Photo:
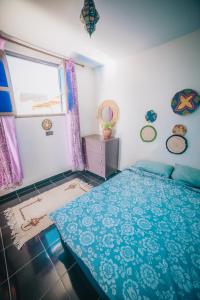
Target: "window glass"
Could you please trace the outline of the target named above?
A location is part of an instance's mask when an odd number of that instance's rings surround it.
[[[0,89],[0,113],[11,113],[12,111],[12,106],[10,97],[10,93],[7,91],[1,91]]]
[[[10,75],[13,88],[15,105],[16,107],[16,115],[31,115],[52,114],[56,114],[65,112],[65,107],[62,102],[63,100],[63,96],[61,90],[60,78],[60,74],[58,66],[54,65],[49,65],[20,58],[9,55],[7,55],[7,58]]]
[[[4,61],[0,60],[0,86],[3,87],[8,87],[7,79],[6,76],[3,62]]]

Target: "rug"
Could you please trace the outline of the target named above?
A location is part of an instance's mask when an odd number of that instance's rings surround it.
[[[4,211],[4,215],[6,216],[8,226],[10,227],[12,232],[12,236],[14,240],[14,245],[19,249],[29,240],[54,223],[49,219],[48,214],[59,208],[63,206],[67,203],[89,191],[93,187],[79,179],[74,179],[50,190],[40,194],[32,198]]]

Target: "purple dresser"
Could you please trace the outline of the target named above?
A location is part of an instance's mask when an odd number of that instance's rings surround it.
[[[119,145],[119,139],[117,138],[112,137],[108,140],[104,140],[102,136],[97,134],[87,136],[83,137],[83,148],[85,163],[86,166],[85,169],[93,173],[102,177],[106,178],[117,171],[118,167]]]

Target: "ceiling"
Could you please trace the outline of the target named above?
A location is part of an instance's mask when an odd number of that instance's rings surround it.
[[[79,18],[81,9],[83,5],[83,0],[15,0],[7,2],[13,2],[18,3],[20,14],[19,18],[23,19],[23,11],[25,15],[25,10],[21,9],[22,3],[29,8],[29,19],[44,20],[39,33],[42,34],[42,30],[53,30],[53,26],[60,39],[66,40],[71,52],[76,52],[82,61],[85,57],[102,62],[107,58],[116,59],[123,57],[134,55],[134,54],[167,42],[200,28],[200,0],[95,0],[96,7],[100,15],[100,20],[94,33],[91,38],[85,31]],[[51,23],[45,23],[47,16],[51,19]],[[37,21],[34,26],[38,26]],[[60,27],[58,29],[58,22]]]

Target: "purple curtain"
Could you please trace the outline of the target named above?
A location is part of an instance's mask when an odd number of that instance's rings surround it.
[[[66,76],[67,90],[68,112],[67,116],[68,118],[69,137],[70,157],[72,168],[72,170],[83,170],[84,168],[83,157],[81,140],[80,131],[79,110],[78,103],[78,97],[77,86],[75,70],[75,66],[72,60],[68,60],[70,61],[66,61]]]
[[[23,175],[20,158],[19,157],[19,153],[16,136],[15,121],[14,116],[2,116],[0,119],[0,189],[6,189],[20,184],[22,180]]]
[[[17,185],[21,184],[23,176],[22,168],[19,153],[16,134],[15,117],[13,116],[0,116],[0,190],[8,189]],[[0,50],[3,51],[4,49],[4,45],[5,41],[0,38]],[[12,86],[7,86],[8,91],[11,95]],[[6,56],[2,51],[4,61],[6,60]],[[1,99],[0,97],[0,101],[4,101]],[[11,80],[6,80],[9,82]]]

